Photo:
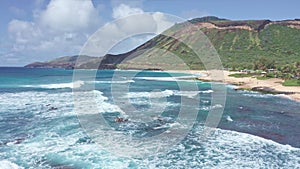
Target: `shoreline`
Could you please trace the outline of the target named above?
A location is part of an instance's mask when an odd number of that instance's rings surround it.
[[[228,76],[230,75],[238,73],[242,73],[240,72],[233,72],[225,70],[223,71],[224,75],[224,79],[221,82],[235,86],[234,90],[248,90],[255,91],[268,94],[275,94],[279,95],[279,93],[281,97],[287,98],[295,101],[300,102],[300,86],[284,86],[281,84],[285,81],[283,79],[275,78],[260,80],[255,77],[238,77],[240,78]],[[198,75],[202,74],[205,76],[199,76],[195,79],[209,82],[216,82],[216,81],[220,82],[220,80],[214,80],[212,76],[211,75],[210,71],[202,70],[166,70],[166,72],[176,72],[192,74]]]

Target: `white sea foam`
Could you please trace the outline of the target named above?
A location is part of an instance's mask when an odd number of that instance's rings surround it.
[[[73,96],[71,92],[53,93],[33,91],[26,91],[28,92],[10,93],[6,93],[0,94],[1,105],[0,108],[0,112],[6,112],[8,109],[11,112],[18,112],[22,113],[26,112],[30,112],[34,114],[37,114],[44,117],[48,117],[63,116],[72,114],[72,109],[73,105],[72,96]]]
[[[205,104],[211,102],[209,100],[205,100],[201,99],[200,102]]]
[[[227,121],[232,122],[233,121],[231,117],[228,115],[226,118]]]
[[[33,128],[27,132],[39,133],[33,137],[28,139],[20,144],[13,144],[9,146],[6,155],[21,160],[20,165],[27,164],[30,169],[39,168],[48,168],[39,163],[40,157],[49,160],[45,163],[60,164],[59,162],[71,164],[76,168],[128,168],[131,166],[138,168],[174,168],[184,166],[187,168],[299,168],[300,153],[300,149],[288,145],[284,145],[253,135],[232,131],[217,129],[213,135],[206,140],[201,139],[203,128],[198,126],[195,132],[187,136],[187,140],[174,146],[167,154],[163,153],[150,158],[133,159],[121,158],[100,149],[98,143],[75,143],[81,138],[87,136],[80,128],[72,127],[80,124],[76,119],[72,121],[64,118],[66,116],[74,116],[77,114],[73,111],[72,92],[54,93],[31,91],[30,92],[8,93],[4,93],[0,94],[1,103],[0,112],[4,113],[17,111],[24,112],[33,112],[34,118],[45,120],[40,124],[44,124]],[[109,98],[105,97],[103,92],[95,90],[82,95],[81,101],[87,100],[95,98],[98,106],[99,112],[114,112],[119,110],[118,107],[109,102]],[[156,93],[157,97],[163,93],[167,96],[177,94],[186,97],[193,97],[196,93],[187,93],[176,91],[164,91]],[[7,160],[2,160],[0,163],[0,169],[10,169],[23,168]],[[53,111],[47,111],[53,106],[59,109]],[[49,119],[54,120],[53,124],[49,124]],[[164,127],[172,127],[176,122]],[[215,105],[215,108],[221,108],[222,105]],[[86,114],[90,110],[86,107]],[[125,140],[117,140],[121,142]],[[63,119],[63,121],[58,120]]]
[[[173,77],[135,77],[135,79],[149,80],[156,81],[176,81],[179,80]]]
[[[82,86],[83,84],[84,86],[84,81],[74,81],[76,82],[66,83],[59,83],[49,84],[33,85],[22,85],[19,87],[34,88],[38,88],[53,89],[69,88],[78,88]]]
[[[209,111],[207,110],[216,109],[222,108],[224,107],[220,104],[214,104],[216,105],[208,106],[204,106],[200,107],[200,110]]]
[[[74,88],[79,88],[86,83],[89,84],[95,84],[93,83],[100,84],[112,84],[116,83],[117,84],[134,83],[136,81],[132,80],[128,80],[118,81],[117,80],[115,81],[82,81],[78,81],[67,83],[57,83],[49,84],[31,85],[21,85],[18,87],[31,88],[36,88],[53,89],[69,88],[73,89]]]
[[[274,95],[268,94],[256,93],[244,93],[243,95],[248,97],[263,98],[268,98],[276,96]]]
[[[211,90],[207,90],[203,91],[200,91],[200,93],[213,93],[215,91]]]
[[[193,98],[197,96],[200,92],[201,91],[181,91],[175,90],[174,93],[174,95],[187,97],[188,98]]]
[[[106,84],[104,83],[111,84],[122,84],[129,83],[133,83],[136,81],[132,80],[125,80],[121,81],[117,80],[113,80],[109,81],[100,81],[86,82],[89,83],[94,83],[99,84],[103,83]]]
[[[265,98],[278,97],[277,95],[269,94],[265,94],[255,91],[250,91],[238,90],[237,92],[242,94],[244,96],[250,97],[261,98]]]
[[[190,98],[194,98],[195,97],[200,93],[212,93],[213,91],[214,90],[197,91],[188,91],[170,90],[163,90],[165,91],[161,91],[143,92],[131,92],[127,93],[125,97],[130,98],[144,98],[142,97],[151,98],[156,98],[169,97],[174,95],[177,96],[182,96]]]
[[[239,86],[235,85],[228,84],[225,86],[231,89],[237,89],[238,87]]]
[[[146,157],[141,159],[126,159],[120,158],[114,155],[101,150],[97,144],[76,144],[76,140],[85,136],[82,132],[75,132],[65,137],[58,137],[52,138],[48,132],[43,133],[40,137],[43,141],[37,139],[30,141],[16,148],[16,154],[27,154],[22,160],[27,160],[34,164],[31,159],[37,155],[46,157],[50,155],[59,153],[61,161],[68,162],[80,168],[81,166],[89,166],[89,168],[103,168],[110,167],[114,168],[127,167],[132,164],[138,168],[175,168],[181,166],[188,168],[276,168],[295,168],[299,167],[299,157],[300,149],[292,147],[288,145],[282,145],[275,142],[245,133],[217,129],[213,135],[206,140],[201,139],[203,128],[197,128],[195,134],[187,136],[187,140],[171,148],[167,154],[163,153],[159,153],[150,158]],[[172,126],[165,125],[154,129],[168,128]],[[117,141],[122,143],[122,140]],[[51,161],[51,158],[46,159]]]
[[[131,92],[127,93],[125,97],[130,98],[145,98],[143,97],[148,98],[159,98],[172,96],[175,93],[171,90],[163,90],[165,91],[160,91],[144,92]]]
[[[174,107],[178,107],[182,104],[179,103],[169,102],[165,101],[167,102],[162,101],[164,102],[155,101],[151,102],[152,101],[145,98],[136,98],[134,99],[130,99],[129,102],[134,105],[145,105],[154,106],[154,107],[159,108]],[[151,109],[151,107],[147,108],[149,107],[143,109],[146,109],[144,110],[148,109],[153,110],[153,107]],[[139,111],[144,108],[141,108],[137,109]],[[161,111],[164,109],[159,109],[161,110],[157,110],[157,111]]]
[[[211,109],[216,109],[224,107],[220,104],[216,104],[212,106],[211,105]]]
[[[191,80],[188,78],[193,78],[196,76],[182,76],[180,77],[135,77],[135,79],[139,79],[153,81],[173,81],[178,82],[176,81],[192,82],[197,82],[199,81]]]
[[[201,139],[203,128],[197,127],[194,132],[186,137],[186,140],[170,149],[167,154],[163,153],[150,158],[134,159],[125,159],[106,152],[98,148],[100,143],[86,143],[76,144],[78,140],[87,135],[79,128],[71,128],[79,123],[76,119],[72,121],[65,119],[61,121],[55,120],[54,126],[48,123],[31,129],[31,130],[44,131],[31,138],[29,138],[21,144],[14,144],[9,146],[10,151],[5,154],[22,160],[22,163],[28,164],[33,169],[38,167],[45,168],[42,164],[36,164],[38,157],[45,157],[48,163],[57,164],[60,162],[71,164],[78,168],[88,167],[89,168],[116,168],[134,166],[138,168],[169,168],[175,168],[179,166],[184,166],[187,168],[295,168],[299,167],[299,161],[300,149],[287,145],[283,145],[270,140],[248,134],[237,132],[219,129],[210,137],[206,140]],[[7,110],[13,111],[20,109],[27,111],[32,111],[35,116],[54,119],[59,119],[65,116],[74,116],[77,114],[72,111],[72,92],[58,93],[36,92],[21,92],[19,93],[10,93],[0,94],[1,105],[0,112],[4,112]],[[82,95],[82,100],[87,100],[96,97],[100,111],[117,111],[118,107],[114,107],[104,95],[101,91],[91,91],[91,95]],[[48,112],[46,104],[57,107],[57,111]],[[19,167],[10,162],[6,162],[6,166],[13,169]],[[175,127],[171,125],[179,125],[176,122],[162,127]],[[1,169],[4,164],[0,162]],[[125,140],[117,140],[121,142]],[[172,132],[167,134],[172,135]],[[89,112],[87,108],[86,112]]]
[[[220,168],[296,168],[300,167],[299,161],[300,149],[292,147],[288,145],[284,145],[256,136],[244,133],[219,129],[216,129],[212,135],[206,139],[202,139],[202,135],[203,127],[197,127],[196,132],[192,135],[188,135],[186,140],[171,149],[168,154],[161,154],[154,157],[154,159],[146,159],[142,162],[155,167],[159,166],[159,168],[175,168],[179,166],[184,166],[187,168],[211,168],[215,169]]]
[[[42,112],[52,112],[43,114],[44,117],[50,117],[68,115],[75,114],[72,109],[74,104],[73,99],[73,93],[71,92],[54,93],[31,91],[27,92],[11,93],[0,94],[1,105],[0,108],[0,112],[5,112],[5,110],[18,111],[22,111],[31,109],[30,111],[34,113],[39,114]],[[97,106],[97,112],[94,113],[115,112],[124,113],[118,106],[113,104],[109,102],[107,97],[105,97],[101,91],[94,90],[87,92],[77,92],[76,95],[79,96],[74,99],[79,104],[81,104],[81,110],[87,114],[91,113],[89,105],[92,103],[96,103],[96,105],[90,105],[94,107]]]
[[[16,164],[7,160],[1,160],[0,163],[0,169],[23,169],[23,167],[19,166]]]
[[[163,125],[152,128],[155,130],[162,129],[164,129],[172,127],[182,128],[185,127],[185,126],[177,122],[173,122],[175,123],[167,123]]]
[[[198,109],[205,111],[206,111],[210,110],[210,106],[203,106]]]
[[[284,98],[292,100],[290,96],[289,95],[281,94],[265,94],[253,91],[243,91],[246,93],[241,94],[244,96],[258,98],[270,98],[275,97]]]
[[[93,91],[84,92],[76,93],[77,97],[76,95],[75,99],[74,99],[77,105],[77,109],[81,115],[84,114],[95,114],[109,112],[117,112],[123,115],[124,116],[126,116],[126,113],[122,110],[121,110],[119,106],[111,103],[107,100],[109,100],[105,95],[104,97],[103,92],[97,90],[93,90]]]

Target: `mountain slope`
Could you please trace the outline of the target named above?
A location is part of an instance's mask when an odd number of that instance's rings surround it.
[[[295,62],[300,60],[300,20],[287,20],[281,21],[259,20],[233,21],[210,16],[211,17],[198,18],[188,21],[203,31],[203,33],[207,36],[218,53],[220,57],[224,67],[247,68],[252,68],[254,61],[260,58],[264,58],[276,61],[275,64],[279,66]],[[96,68],[99,63],[99,69],[113,69],[117,68],[128,69],[168,69],[177,68],[181,65],[185,64],[190,69],[202,69],[206,68],[195,54],[193,50],[183,43],[169,36],[163,35],[158,35],[130,52],[118,55],[107,55],[99,59],[83,58],[82,63],[78,64],[78,68]],[[173,34],[184,34],[189,33],[186,29],[186,23],[181,23],[175,25],[166,31],[168,35]],[[71,60],[57,60],[44,63],[46,67],[54,63],[62,67],[66,66],[69,68],[74,67],[75,63]],[[43,67],[43,63],[36,63],[34,64]],[[179,60],[174,61],[174,54]],[[197,38],[193,37],[194,42],[197,43]],[[32,64],[28,66],[26,67],[32,67]]]
[[[76,63],[81,66],[80,67],[88,69],[94,68],[98,68],[91,63],[95,63],[100,61],[101,60],[97,57],[83,56],[74,55],[76,56],[66,56],[62,57],[46,62],[35,62],[27,65],[24,67],[31,68],[60,68],[73,69],[75,66]]]

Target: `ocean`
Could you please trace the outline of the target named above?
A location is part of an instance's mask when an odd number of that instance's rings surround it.
[[[211,83],[192,80],[196,75],[180,73],[171,73],[150,71],[92,70],[77,70],[83,75],[87,75],[86,79],[74,81],[73,70],[55,69],[35,69],[2,67],[0,71],[0,168],[28,168],[32,169],[57,168],[79,169],[100,168],[137,168],[141,169],[152,168],[300,168],[300,103],[292,100],[273,95],[247,91],[235,91],[231,85],[226,85],[226,105],[212,105],[212,94],[217,91],[211,87]],[[158,139],[166,133],[170,140],[170,144],[162,151],[144,154],[143,149],[151,150],[150,144],[144,144],[134,156],[124,156],[119,154],[130,154],[131,148],[123,149],[119,145],[132,145],[126,138],[150,140],[154,138]],[[203,140],[204,125],[210,110],[219,108],[224,109],[224,110],[217,128]],[[78,114],[74,106],[78,98],[74,98],[74,93],[93,93],[95,105],[91,107],[84,107],[84,113]],[[93,128],[99,135],[96,140],[83,123],[97,123],[94,117],[101,117],[111,129]],[[196,116],[189,116],[189,112],[185,112],[187,123],[181,124],[179,112],[183,109],[196,112]],[[191,128],[185,132],[180,133],[181,139],[174,144],[171,140],[178,137],[175,132],[185,128],[191,123]],[[110,132],[117,133],[121,136],[111,140],[114,144],[107,146],[111,138],[106,136]],[[81,94],[79,99],[86,102],[90,101],[89,95]],[[115,122],[116,116],[129,120],[119,123]],[[193,84],[198,90],[182,90],[182,86],[186,89]],[[90,71],[95,71],[95,77],[88,77]],[[114,78],[115,73],[123,75]],[[188,100],[186,104],[182,104],[184,99]],[[157,142],[168,142],[163,139]],[[89,86],[92,86],[93,90],[89,91]],[[92,119],[86,122],[82,119]],[[94,108],[97,112],[90,112]],[[125,107],[131,105],[130,109]]]

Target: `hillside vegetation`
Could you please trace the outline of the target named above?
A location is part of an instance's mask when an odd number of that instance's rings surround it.
[[[300,61],[300,20],[273,21],[267,20],[257,20],[235,21],[228,20],[215,17],[204,17],[191,20],[187,23],[191,23],[198,27],[208,38],[218,53],[225,68],[240,69],[255,69],[256,62],[261,59],[266,60],[271,63],[273,68],[283,68],[288,65],[291,66]],[[97,68],[97,64],[99,69],[113,69],[117,68],[128,69],[168,69],[177,68],[181,65],[186,64],[189,69],[206,69],[194,51],[185,44],[172,37],[164,35],[158,35],[135,49],[126,53],[118,55],[109,55],[104,56],[99,59],[89,58],[77,65],[77,68]],[[175,25],[168,30],[163,34],[180,34],[184,35],[189,33],[186,29],[186,23],[180,23]],[[62,61],[64,64],[59,64],[60,60],[53,60],[55,61],[45,62],[44,64],[54,68],[56,64],[62,67],[67,64],[69,68],[75,67],[75,62]],[[175,55],[182,61],[176,62],[171,55]],[[195,43],[199,43],[197,37],[192,37]],[[43,62],[38,64],[39,67],[43,67]],[[26,66],[29,67],[34,67],[34,63]],[[173,67],[168,67],[167,64],[174,64]],[[198,46],[201,47],[200,41]],[[206,55],[204,50],[203,55]]]
[[[225,68],[244,69],[252,69],[255,61],[261,58],[264,58],[268,60],[273,60],[276,67],[280,67],[288,64],[292,64],[295,62],[300,61],[300,47],[299,49],[300,41],[300,21],[282,21],[272,22],[268,20],[252,21],[232,21],[221,19],[218,20],[216,17],[207,17],[200,19],[194,19],[189,22],[197,25],[209,39],[217,51]],[[147,42],[137,49],[141,50],[155,47],[171,51],[184,60],[189,65],[191,69],[204,69],[204,67],[192,50],[184,44],[179,42],[175,39],[162,35],[158,35],[158,36]],[[184,29],[184,26],[175,25],[177,30]]]
[[[300,60],[300,30],[280,25],[274,25],[276,24],[268,26],[264,29],[258,32],[257,31],[239,30],[231,31],[225,30],[209,29],[211,30],[205,29],[204,31],[214,45],[220,56],[224,67],[235,67],[240,69],[245,68],[251,69],[254,61],[260,58],[264,58],[269,59],[275,61],[277,66],[282,66],[286,64],[295,62]]]

